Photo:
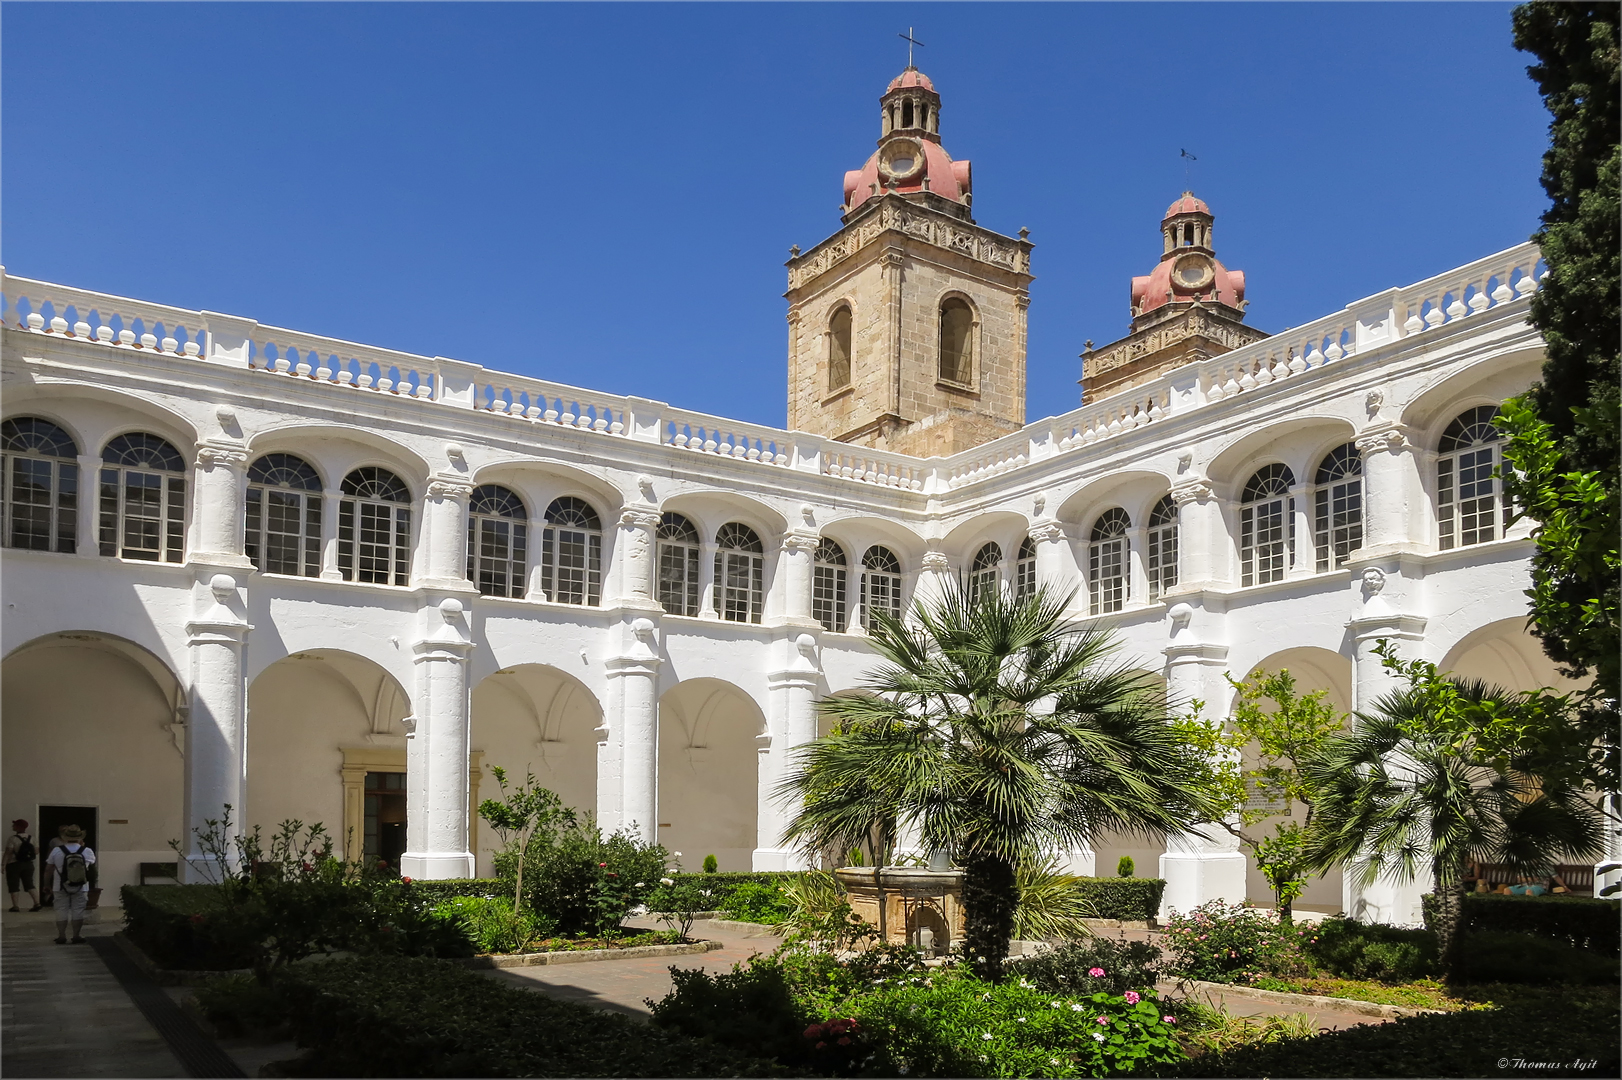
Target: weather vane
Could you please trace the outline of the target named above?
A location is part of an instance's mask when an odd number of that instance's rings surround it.
[[[1180,149],[1180,158],[1185,159],[1185,190],[1191,190],[1191,186],[1190,182],[1191,176],[1191,163],[1198,160],[1196,156],[1190,153],[1185,149]]]
[[[912,36],[914,31],[914,27],[910,27],[907,33],[898,35],[909,42],[908,55],[908,63],[907,65],[909,69],[914,66],[913,59],[913,48],[915,45],[919,47],[924,47],[924,43],[918,41]]]

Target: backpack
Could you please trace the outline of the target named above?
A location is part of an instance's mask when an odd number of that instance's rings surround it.
[[[69,851],[65,844],[62,849],[64,857],[60,873],[62,886],[66,892],[77,892],[88,883],[88,866],[85,846],[81,843],[76,851]]]
[[[17,862],[33,862],[37,857],[37,852],[30,836],[24,835],[21,839],[14,857]]]

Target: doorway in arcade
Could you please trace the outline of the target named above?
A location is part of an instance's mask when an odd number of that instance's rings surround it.
[[[383,864],[397,873],[400,867],[400,859],[406,848],[407,805],[406,800],[406,774],[402,772],[369,772],[365,775],[363,849],[366,865],[376,867]]]

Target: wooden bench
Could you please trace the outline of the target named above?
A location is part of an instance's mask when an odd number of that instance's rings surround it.
[[[1562,864],[1554,867],[1554,873],[1565,883],[1569,895],[1581,895],[1592,896],[1594,889],[1594,869],[1592,865]],[[1511,868],[1503,864],[1475,864],[1467,876],[1467,880],[1474,881],[1485,879],[1494,890],[1503,885],[1518,885],[1526,875],[1522,871]]]

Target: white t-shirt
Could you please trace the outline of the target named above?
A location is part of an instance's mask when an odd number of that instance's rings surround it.
[[[60,881],[60,876],[63,870],[65,853],[69,847],[78,848],[82,847],[87,866],[94,865],[97,860],[93,849],[78,842],[67,842],[52,849],[46,859],[47,864],[54,869],[57,875],[56,881]]]

